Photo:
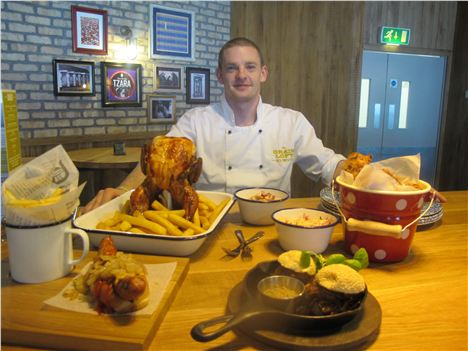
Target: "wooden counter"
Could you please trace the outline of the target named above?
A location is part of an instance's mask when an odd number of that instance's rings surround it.
[[[441,222],[417,232],[408,258],[402,262],[391,264],[371,264],[369,268],[361,271],[366,280],[369,290],[379,302],[382,310],[382,321],[380,331],[376,339],[366,344],[360,349],[379,350],[467,350],[467,293],[468,191],[443,193],[449,201],[444,206],[444,216]],[[252,227],[242,224],[236,205],[227,216],[216,234],[208,239],[197,253],[192,256],[188,275],[158,330],[149,349],[173,351],[188,350],[273,350],[275,349],[237,332],[230,332],[217,339],[207,343],[195,342],[190,335],[190,330],[196,323],[224,314],[229,293],[234,286],[242,280],[246,273],[259,262],[275,259],[281,252],[274,227]],[[238,243],[232,231],[242,228],[247,237],[261,229],[265,231],[266,236],[253,244],[253,260],[249,262],[240,259],[224,260],[222,247],[233,248]],[[342,226],[338,225],[334,231],[332,242],[324,255],[343,251],[343,239]],[[319,199],[290,199],[287,206],[318,206]],[[2,345],[2,350],[27,350],[21,347]]]
[[[97,148],[89,148],[67,151],[69,156],[80,172],[80,184],[86,180],[87,183],[80,197],[80,201],[82,205],[86,204],[96,195],[99,190],[109,187],[117,187],[136,166],[140,160],[141,151],[141,147],[125,147],[126,155],[114,155],[114,151],[112,147],[99,147]]]
[[[91,148],[68,151],[67,152],[71,159],[75,164],[77,168],[82,169],[132,169],[136,166],[140,159],[141,151],[140,147],[125,147],[126,155],[114,155],[113,147],[104,147],[102,148]]]

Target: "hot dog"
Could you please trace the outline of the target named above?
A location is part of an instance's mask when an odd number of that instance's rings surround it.
[[[96,309],[99,313],[125,313],[135,311],[144,307],[148,304],[149,298],[149,291],[145,267],[134,259],[131,255],[118,252],[110,236],[106,236],[100,243],[98,253],[93,263],[89,269],[81,278],[76,280],[75,285],[77,290],[90,296],[95,303]]]

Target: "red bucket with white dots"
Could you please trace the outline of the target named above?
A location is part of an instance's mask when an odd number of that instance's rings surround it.
[[[431,189],[430,184],[420,180],[421,190],[409,191],[379,191],[359,189],[342,182],[339,176],[336,180],[339,186],[340,194],[340,203],[337,207],[342,215],[345,232],[346,249],[352,253],[356,252],[361,247],[365,248],[368,253],[370,262],[396,262],[405,259],[408,255],[419,220],[430,208],[434,199],[434,194],[432,194],[431,202],[425,211],[421,213],[425,201],[429,196]]]

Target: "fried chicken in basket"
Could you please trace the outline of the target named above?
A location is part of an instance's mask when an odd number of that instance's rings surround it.
[[[343,168],[342,170],[346,171],[352,174],[353,174],[354,178],[356,178],[359,173],[364,166],[371,163],[372,159],[372,155],[365,155],[357,152],[353,152],[348,155],[348,158],[344,161]]]

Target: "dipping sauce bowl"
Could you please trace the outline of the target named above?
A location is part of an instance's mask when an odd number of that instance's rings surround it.
[[[278,275],[274,275],[263,278],[257,283],[257,289],[263,302],[277,309],[287,312],[292,312],[296,304],[304,294],[305,288],[304,284],[299,280],[293,277]]]

